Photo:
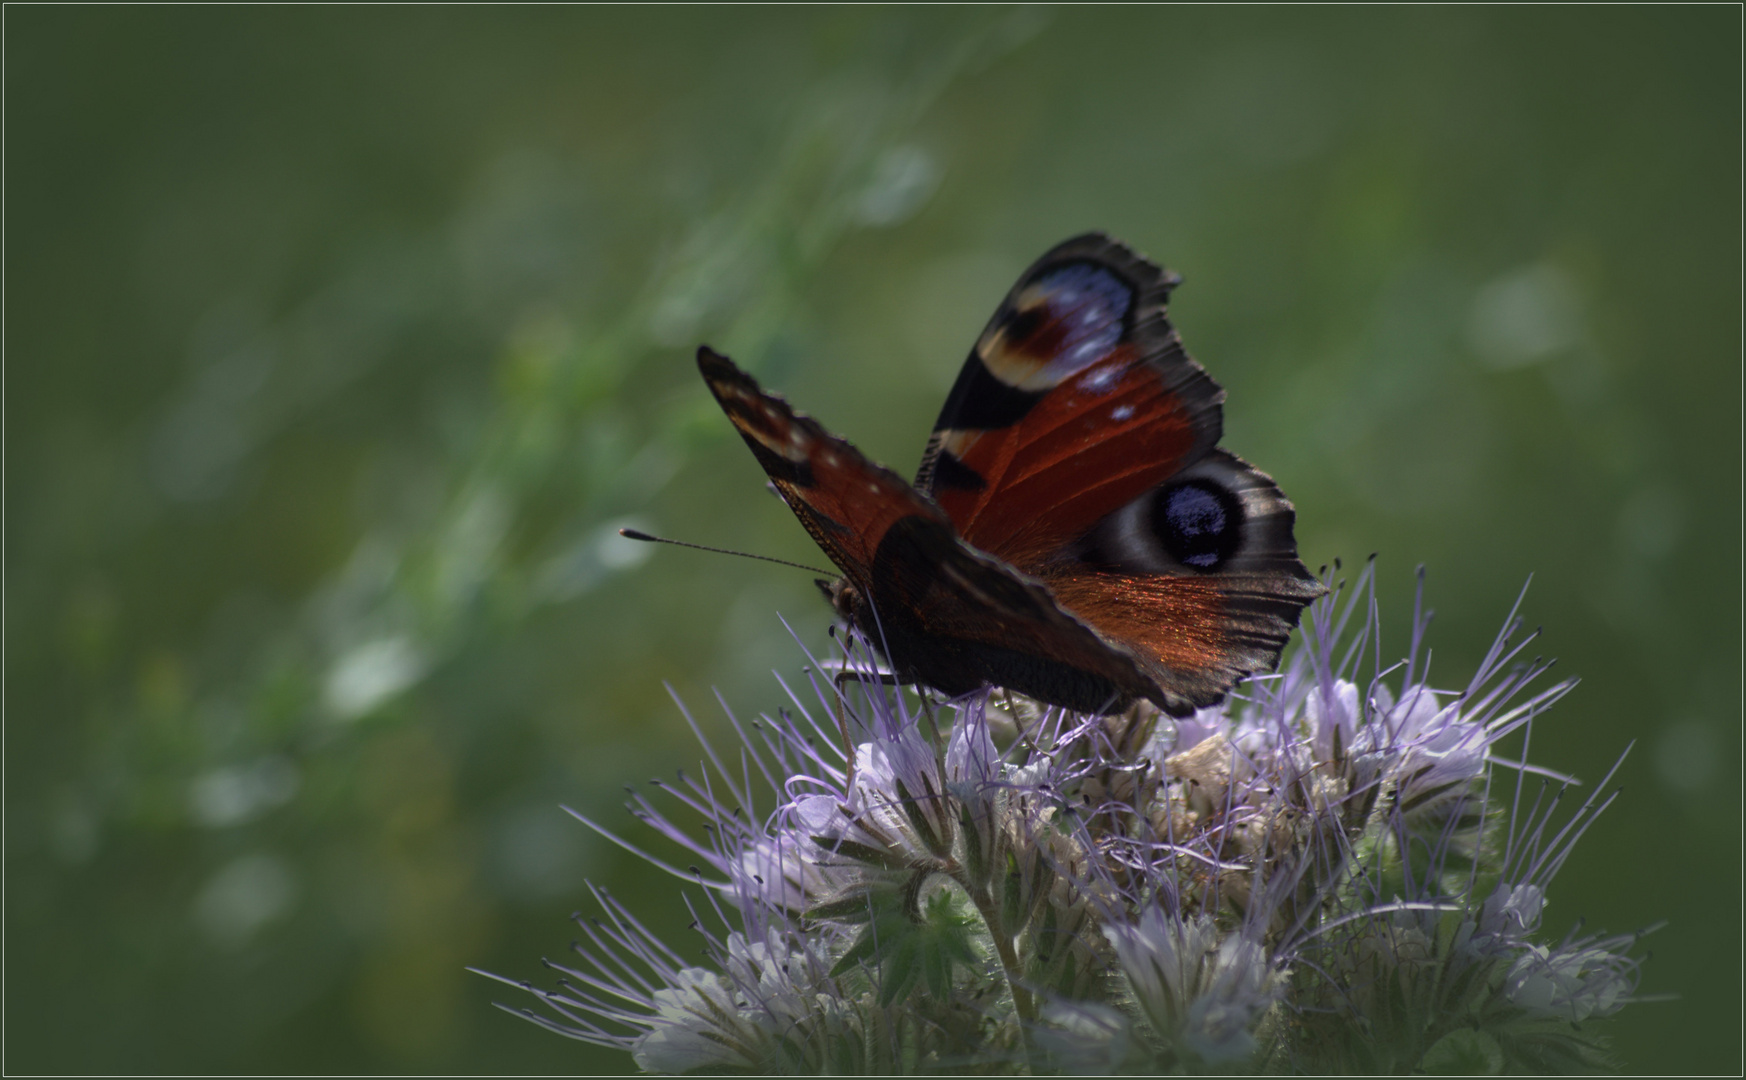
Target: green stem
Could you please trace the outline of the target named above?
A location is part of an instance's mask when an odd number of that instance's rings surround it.
[[[955,878],[971,899],[988,930],[1003,969],[1019,1022],[1020,1031],[1027,1057],[1034,1065],[1036,1056],[1033,1044],[1031,1026],[1036,1017],[1036,1004],[1031,992],[1022,984],[1019,961],[1012,942],[1012,935],[1006,931],[997,906],[984,887],[972,887],[959,873]]]

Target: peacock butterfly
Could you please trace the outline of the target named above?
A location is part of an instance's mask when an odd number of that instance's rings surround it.
[[[1272,669],[1304,606],[1325,590],[1296,556],[1293,507],[1268,476],[1220,447],[1222,388],[1185,352],[1166,314],[1166,298],[1180,280],[1106,235],[1088,234],[1061,243],[1026,270],[978,339],[941,411],[913,486],[759,385],[724,356],[700,347],[697,363],[707,384],[787,504],[844,576],[819,583],[837,611],[880,647],[896,676],[956,696],[990,683],[1081,712],[1108,713],[1144,697],[1175,716],[1215,703],[1248,674]]]

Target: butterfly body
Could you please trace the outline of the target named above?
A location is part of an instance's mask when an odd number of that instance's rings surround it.
[[[1269,478],[1220,448],[1222,389],[1183,350],[1165,314],[1165,301],[1178,280],[1113,240],[1093,233],[1057,246],[1026,271],[980,337],[945,403],[913,486],[762,388],[724,357],[702,348],[697,359],[705,380],[786,502],[844,576],[824,587],[834,606],[883,651],[895,674],[954,695],[992,684],[1083,712],[1108,712],[1144,697],[1177,716],[1216,702],[1243,676],[1272,668],[1303,606],[1323,590],[1295,555],[1293,508]]]

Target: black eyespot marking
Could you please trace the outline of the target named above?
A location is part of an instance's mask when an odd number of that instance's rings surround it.
[[[1168,554],[1180,564],[1204,571],[1217,569],[1235,554],[1241,540],[1243,513],[1241,504],[1235,495],[1223,487],[1206,479],[1192,479],[1160,489],[1152,510],[1152,528]]]

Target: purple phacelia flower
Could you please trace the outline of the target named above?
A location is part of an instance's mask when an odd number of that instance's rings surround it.
[[[584,817],[586,824],[702,890],[693,926],[705,938],[706,964],[686,964],[616,900],[596,890],[604,918],[590,921],[554,991],[523,984],[549,1011],[514,1010],[561,1034],[627,1050],[645,1071],[849,1072],[1584,1071],[1608,1065],[1594,1024],[1632,1000],[1638,977],[1634,935],[1538,942],[1550,879],[1612,795],[1592,794],[1570,815],[1559,811],[1575,780],[1496,754],[1500,739],[1522,734],[1575,684],[1538,685],[1548,665],[1525,661],[1515,612],[1466,686],[1433,686],[1424,667],[1427,614],[1416,606],[1406,656],[1385,667],[1370,566],[1351,590],[1315,602],[1279,674],[1250,680],[1219,706],[1174,720],[1143,703],[1115,716],[1081,716],[991,688],[950,702],[882,685],[871,649],[852,634],[838,641],[843,655],[814,668],[808,695],[787,689],[790,707],[746,726],[728,714],[741,745],[733,769],[704,739],[705,767],[660,788],[702,822],[687,827],[637,793],[629,809],[686,856],[664,860]]]

